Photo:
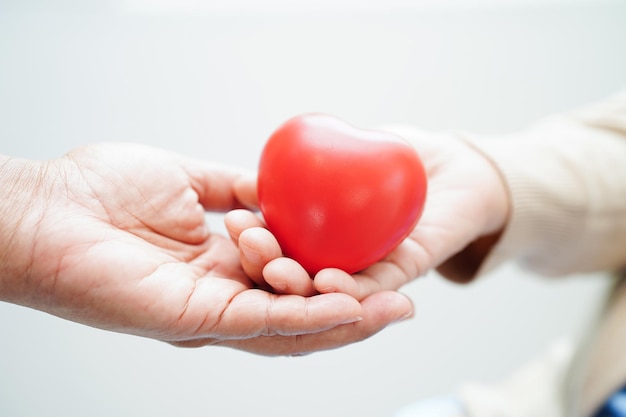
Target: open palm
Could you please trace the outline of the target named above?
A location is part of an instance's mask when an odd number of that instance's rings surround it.
[[[153,338],[184,346],[222,344],[264,354],[299,353],[333,347],[365,338],[410,311],[410,302],[391,292],[362,304],[346,294],[329,294],[306,298],[298,295],[277,295],[259,289],[241,267],[237,249],[229,238],[208,231],[205,221],[205,210],[223,211],[239,207],[248,198],[245,187],[238,187],[240,173],[221,167],[208,165],[161,150],[130,144],[102,144],[77,150],[60,159],[46,163],[29,210],[20,223],[21,241],[30,243],[27,277],[7,300],[32,307],[91,326]],[[390,313],[384,312],[382,306],[389,302],[398,307]]]

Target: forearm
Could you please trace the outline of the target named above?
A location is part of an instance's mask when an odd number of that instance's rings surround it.
[[[28,279],[30,261],[36,242],[36,233],[34,227],[37,223],[37,217],[41,215],[40,198],[36,197],[42,188],[42,165],[37,162],[11,158],[0,155],[0,300],[7,301],[17,301],[24,292]]]
[[[486,138],[467,136],[499,169],[508,187],[512,204],[511,217],[496,246],[479,248],[476,241],[460,254],[443,265],[444,275],[446,268],[459,270],[459,262],[471,260],[477,266],[474,271],[466,270],[467,275],[479,274],[488,271],[505,260],[515,259],[527,268],[546,275],[562,275],[577,272],[615,269],[626,264],[626,98],[622,96],[572,114],[554,117],[524,132],[499,138]]]

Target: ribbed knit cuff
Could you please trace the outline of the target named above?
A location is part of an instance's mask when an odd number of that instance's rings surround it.
[[[478,274],[487,273],[505,260],[514,259],[533,271],[546,275],[560,275],[597,269],[618,262],[621,248],[613,248],[611,244],[615,233],[610,227],[625,227],[624,204],[614,194],[619,193],[626,197],[626,148],[626,143],[622,138],[602,130],[590,128],[563,117],[557,117],[518,134],[491,138],[465,134],[460,134],[483,153],[500,171],[510,192],[512,210],[510,220],[499,242],[483,262]],[[594,245],[594,239],[605,250],[613,253],[600,253]]]

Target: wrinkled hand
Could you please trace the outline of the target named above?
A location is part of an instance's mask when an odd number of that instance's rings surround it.
[[[312,280],[297,262],[281,256],[280,246],[272,234],[267,230],[261,218],[246,210],[235,210],[227,215],[226,220],[229,233],[240,249],[241,261],[248,274],[260,285],[266,285],[278,292],[305,295],[336,292],[348,294],[360,300],[380,291],[398,289],[403,285],[435,268],[445,269],[442,264],[473,242],[488,244],[496,239],[508,217],[508,194],[496,168],[480,153],[466,142],[452,135],[426,133],[408,128],[397,128],[391,130],[412,143],[416,148],[426,168],[429,182],[427,199],[423,215],[413,231],[393,252],[380,262],[352,276],[342,271],[330,268],[318,272]],[[446,269],[447,277],[460,282],[464,279],[462,275]],[[251,190],[255,185],[250,180],[242,186]],[[253,191],[248,191],[251,196],[255,195]]]
[[[247,276],[240,264],[238,250],[229,238],[210,232],[205,222],[205,210],[224,211],[244,206],[255,199],[253,191],[236,171],[195,161],[162,150],[131,144],[101,144],[76,150],[59,159],[41,163],[6,159],[0,162],[5,197],[0,204],[0,299],[42,310],[67,319],[105,329],[158,339],[182,346],[223,345],[263,354],[298,354],[336,347],[368,337],[392,322],[410,315],[412,307],[407,298],[394,292],[384,292],[358,301],[347,294],[324,294],[307,297],[299,295],[280,295],[265,291]]]

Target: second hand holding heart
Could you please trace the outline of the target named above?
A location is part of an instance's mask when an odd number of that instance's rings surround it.
[[[364,270],[352,275],[335,268],[323,269],[310,278],[304,268],[291,259],[283,257],[279,244],[260,218],[250,211],[240,210],[230,212],[226,217],[226,224],[231,237],[239,245],[241,261],[248,274],[255,277],[258,285],[272,288],[275,292],[308,295],[315,293],[339,292],[348,294],[360,300],[381,291],[396,290],[416,278],[434,269],[438,269],[453,281],[462,282],[462,278],[451,269],[450,265],[459,265],[458,260],[477,245],[492,245],[497,241],[509,215],[509,196],[497,170],[487,158],[468,143],[454,135],[426,133],[418,130],[400,127],[390,129],[414,145],[418,151],[427,171],[429,183],[427,202],[421,219],[408,237],[385,258]],[[251,179],[241,184],[252,196],[257,183]],[[478,268],[479,264],[473,257],[467,257],[476,263],[468,268]]]

